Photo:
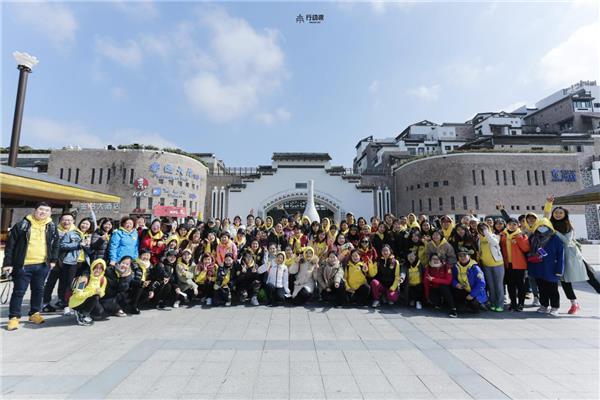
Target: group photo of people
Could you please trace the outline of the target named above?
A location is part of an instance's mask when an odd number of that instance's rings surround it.
[[[70,213],[63,213],[56,223],[52,221],[50,204],[40,202],[31,214],[11,227],[6,245],[2,273],[11,277],[14,285],[10,298],[8,330],[18,329],[22,318],[22,303],[27,290],[31,290],[29,322],[42,325],[45,314],[61,313],[83,326],[91,326],[97,321],[139,314],[148,309],[170,309],[240,306],[300,306],[315,304],[333,307],[408,307],[417,310],[429,308],[440,315],[452,318],[485,312],[491,313],[532,311],[556,318],[561,306],[561,287],[569,306],[567,314],[576,315],[581,308],[572,284],[586,281],[600,294],[600,284],[579,249],[567,208],[553,206],[553,196],[548,196],[542,216],[532,212],[513,218],[498,204],[498,216],[481,218],[466,214],[456,221],[450,216],[407,215],[364,218],[348,212],[340,222],[325,217],[315,222],[299,213],[278,218],[249,215],[201,221],[191,217],[181,220],[124,216],[118,222],[107,218],[97,219],[90,204],[91,217],[78,220]]]

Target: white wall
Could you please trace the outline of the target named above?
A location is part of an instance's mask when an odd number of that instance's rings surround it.
[[[269,200],[274,195],[281,192],[295,190],[295,183],[306,183],[309,179],[313,179],[315,192],[323,193],[339,201],[343,212],[352,212],[356,217],[363,216],[368,219],[374,214],[374,204],[372,192],[364,193],[356,188],[356,183],[352,183],[345,180],[340,176],[330,176],[324,169],[310,168],[281,168],[273,175],[265,175],[253,182],[246,182],[247,187],[240,192],[229,192],[229,202],[228,215],[231,219],[236,215],[246,216],[251,208],[258,213],[262,204]]]

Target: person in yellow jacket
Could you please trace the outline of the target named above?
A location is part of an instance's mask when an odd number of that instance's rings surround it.
[[[102,259],[97,259],[91,262],[90,271],[90,276],[81,275],[75,283],[68,305],[75,313],[77,323],[82,326],[88,326],[93,325],[94,319],[105,319],[104,310],[99,300],[105,295],[107,281],[104,276],[106,269],[106,262]]]
[[[423,266],[416,252],[412,251],[407,256],[406,276],[408,281],[405,287],[406,292],[405,296],[409,306],[414,306],[418,310],[422,309],[423,293]]]
[[[443,233],[444,238],[447,240],[450,238],[453,231],[455,227],[455,223],[453,219],[449,216],[445,215],[440,218],[441,229]]]
[[[377,264],[370,262],[366,263],[362,261],[361,253],[356,249],[351,252],[349,261],[345,269],[344,279],[346,283],[346,290],[350,296],[350,302],[364,306],[368,305],[371,290],[368,281],[373,278],[374,278],[377,273]]]
[[[480,257],[479,264],[482,268],[485,278],[486,286],[489,293],[490,310],[497,312],[502,312],[504,303],[504,275],[505,271],[503,258],[500,245],[500,237],[493,233],[492,229],[486,223],[479,223],[477,228],[479,235],[479,251]]]

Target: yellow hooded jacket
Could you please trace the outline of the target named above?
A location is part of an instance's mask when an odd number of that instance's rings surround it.
[[[107,280],[104,276],[106,269],[106,262],[102,259],[95,259],[90,266],[90,276],[89,277],[82,276],[78,279],[74,290],[69,300],[69,307],[74,308],[84,303],[89,298],[97,294],[97,290],[99,289],[99,296],[104,297],[107,283]],[[102,271],[99,276],[95,276],[93,271],[96,265],[102,265]],[[77,286],[82,282],[86,282],[84,289],[77,289]]]
[[[25,255],[24,265],[28,265],[41,264],[45,262],[47,257],[46,234],[46,225],[52,221],[50,217],[49,217],[44,220],[37,220],[33,215],[29,215],[25,218],[31,223],[29,239],[26,251],[26,257]]]
[[[375,264],[371,263],[368,265],[361,261],[355,263],[352,261],[348,261],[347,267],[345,271],[344,280],[346,283],[346,291],[353,292],[359,289],[362,285],[367,284],[367,277],[372,278],[376,275],[377,271],[377,267]],[[366,266],[368,268],[368,272],[364,272],[362,268]]]

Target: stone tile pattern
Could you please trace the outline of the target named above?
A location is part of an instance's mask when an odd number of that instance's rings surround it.
[[[583,309],[579,316],[568,316],[565,299],[559,317],[540,316],[531,307],[521,314],[486,314],[454,319],[433,311],[417,311],[404,308],[361,309],[236,307],[204,309],[198,307],[166,311],[146,311],[136,317],[112,319],[89,328],[75,326],[73,320],[62,316],[50,317],[44,327],[25,325],[17,332],[2,331],[1,389],[3,399],[100,399],[222,399],[395,399],[404,398],[485,399],[600,398],[599,377],[599,299],[584,283],[576,286]]]

